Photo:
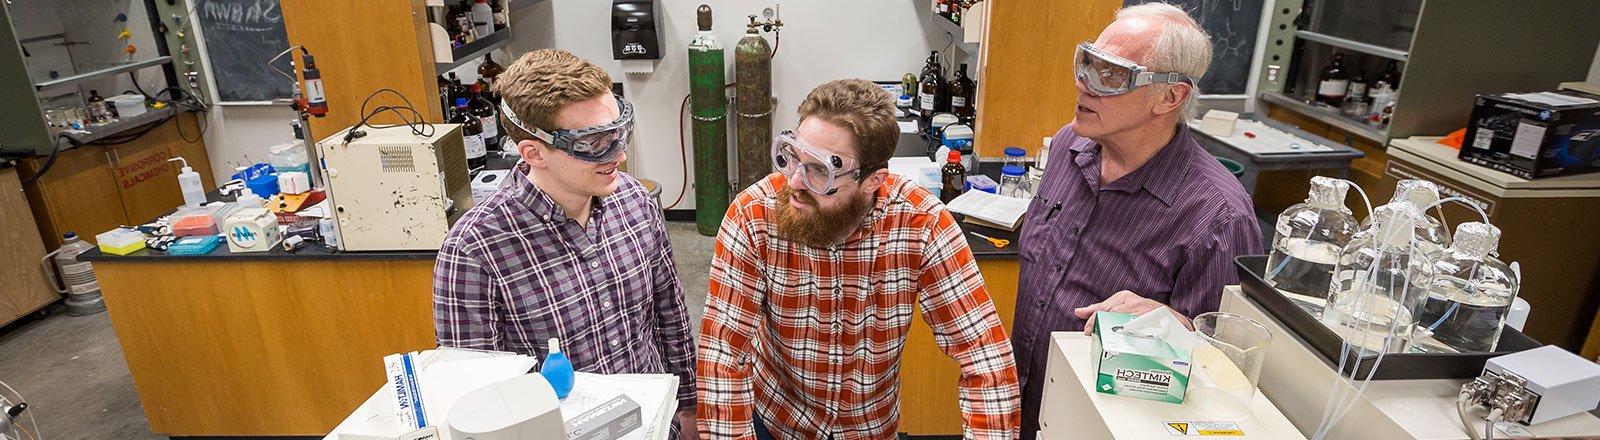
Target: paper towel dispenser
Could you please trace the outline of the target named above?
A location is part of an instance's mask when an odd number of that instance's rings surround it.
[[[658,23],[662,10],[658,0],[613,0],[611,22],[614,58],[620,60],[661,60],[661,53]]]

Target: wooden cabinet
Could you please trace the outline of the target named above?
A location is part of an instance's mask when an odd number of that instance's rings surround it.
[[[194,115],[181,113],[177,117],[162,124],[142,137],[126,143],[108,146],[84,145],[59,153],[54,164],[37,180],[26,185],[27,198],[46,247],[52,249],[60,246],[62,233],[73,232],[92,242],[93,236],[119,226],[143,223],[167,212],[184,202],[176,178],[181,166],[165,159],[182,155],[200,176],[205,187],[213,187],[214,181],[204,143],[184,141],[183,135],[194,136],[200,132]],[[21,161],[19,168],[24,179],[39,173],[47,161],[47,157],[35,157]],[[177,128],[183,123],[182,136]]]
[[[989,4],[987,31],[980,57],[981,88],[976,140],[980,157],[1000,157],[1004,147],[1016,146],[1026,148],[1031,156],[1041,146],[1041,138],[1051,136],[1074,118],[1077,94],[1071,56],[1079,42],[1095,40],[1100,32],[1113,20],[1115,11],[1123,6],[1122,0],[1057,1],[1053,0],[1004,0]]]
[[[18,173],[15,168],[0,168],[0,261],[9,262],[0,266],[0,300],[0,325],[6,324],[35,311],[53,302],[60,297],[45,279],[39,261],[46,253],[27,200],[24,196]]]
[[[962,432],[962,415],[959,408],[959,387],[960,371],[958,365],[935,344],[931,329],[921,318],[921,309],[919,305],[905,342],[900,367],[900,418],[899,431],[914,436],[959,436]],[[1015,257],[979,259],[978,263],[987,291],[1009,336],[1015,308],[1020,263]]]

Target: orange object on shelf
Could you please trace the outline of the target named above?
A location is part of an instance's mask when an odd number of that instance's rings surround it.
[[[1450,147],[1457,150],[1461,149],[1464,139],[1466,128],[1461,128],[1436,141],[1438,143]]]

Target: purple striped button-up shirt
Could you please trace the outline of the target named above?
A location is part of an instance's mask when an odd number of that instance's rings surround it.
[[[1101,186],[1101,147],[1092,140],[1077,135],[1068,125],[1058,132],[1051,143],[1054,154],[1036,196],[1028,210],[1020,241],[1021,267],[1012,338],[1020,373],[1024,380],[1024,436],[1030,438],[1035,430],[1050,331],[1080,331],[1086,322],[1073,314],[1074,309],[1099,302],[1124,289],[1169,305],[1189,317],[1218,309],[1222,286],[1238,282],[1232,261],[1235,256],[1262,253],[1262,237],[1250,198],[1235,177],[1191,138],[1188,127],[1180,123],[1172,140],[1136,171]]]
[[[682,292],[661,212],[643,185],[627,174],[618,172],[619,187],[612,195],[595,201],[586,227],[569,218],[555,202],[527,178],[524,164],[512,172],[496,194],[468,210],[450,231],[439,251],[434,272],[434,322],[439,346],[511,351],[543,358],[547,355],[546,339],[560,338],[562,349],[578,371],[606,374],[629,373],[670,373],[679,376],[679,409],[691,408],[695,402],[694,346]]]

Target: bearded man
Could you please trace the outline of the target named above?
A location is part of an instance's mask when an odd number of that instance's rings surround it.
[[[711,267],[708,299],[697,349],[698,419],[702,434],[714,438],[890,439],[896,437],[898,417],[898,376],[905,339],[917,304],[941,349],[960,364],[959,395],[966,438],[1015,438],[1020,421],[1018,380],[1009,342],[960,228],[938,198],[916,184],[891,175],[885,169],[899,136],[891,97],[878,86],[865,80],[838,80],[819,86],[800,104],[798,128],[777,134],[771,151],[776,172],[737,195],[722,223]]]

